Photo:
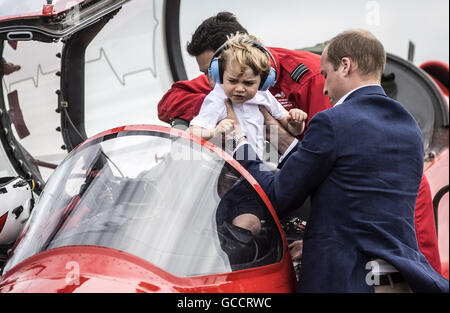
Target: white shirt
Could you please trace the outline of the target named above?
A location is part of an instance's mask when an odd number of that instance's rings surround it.
[[[372,261],[371,266],[371,270],[374,276],[375,275],[383,275],[391,273],[398,272],[398,270],[393,266],[382,259],[376,259]]]
[[[242,130],[246,136],[249,144],[251,144],[261,159],[263,155],[265,138],[264,117],[257,106],[262,104],[275,119],[280,120],[288,114],[287,110],[282,106],[270,92],[266,91],[257,91],[256,95],[251,99],[241,104],[232,103],[233,108],[241,126]],[[197,126],[207,129],[211,129],[215,128],[218,122],[227,117],[227,112],[225,104],[226,96],[221,84],[216,84],[214,89],[206,96],[203,102],[199,113],[195,118],[191,120],[190,125]]]

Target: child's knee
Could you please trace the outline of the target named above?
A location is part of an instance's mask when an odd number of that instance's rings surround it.
[[[256,215],[248,213],[237,216],[233,219],[232,224],[239,227],[249,230],[254,236],[259,235],[259,234],[261,230],[261,224],[260,220]]]

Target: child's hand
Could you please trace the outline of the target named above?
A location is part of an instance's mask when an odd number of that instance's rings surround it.
[[[307,114],[301,110],[299,109],[291,109],[288,113],[287,117],[288,125],[288,129],[291,134],[295,136],[297,136],[301,134],[304,130],[305,126],[305,122],[307,118]]]
[[[221,134],[227,134],[232,130],[234,129],[234,122],[232,119],[226,118],[225,118],[218,123],[215,129],[215,133],[216,135]]]
[[[307,118],[307,114],[303,111],[299,109],[294,109],[296,108],[292,109],[288,112],[288,122],[294,125],[297,124],[301,124],[305,122]]]

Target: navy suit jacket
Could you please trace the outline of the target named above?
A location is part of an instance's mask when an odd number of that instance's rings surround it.
[[[422,175],[424,150],[421,132],[412,115],[398,102],[388,98],[380,86],[366,86],[355,91],[341,104],[317,114],[311,120],[303,140],[288,158],[279,172],[275,174],[264,170],[264,166],[248,143],[238,148],[234,157],[255,177],[269,197],[280,216],[297,208],[311,195],[311,211],[304,235],[302,266],[298,286],[300,292],[374,292],[368,261],[380,258],[392,265],[404,276],[414,292],[449,292],[449,282],[430,266],[418,248],[414,226],[414,208]]]

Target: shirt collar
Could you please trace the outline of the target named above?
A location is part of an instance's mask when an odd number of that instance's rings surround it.
[[[343,103],[350,94],[351,94],[357,90],[365,87],[372,86],[381,86],[377,84],[370,84],[368,85],[360,86],[352,90],[343,96],[334,106],[336,106]]]

